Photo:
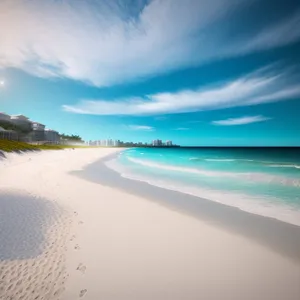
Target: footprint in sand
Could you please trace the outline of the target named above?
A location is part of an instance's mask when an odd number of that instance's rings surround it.
[[[79,294],[79,297],[83,297],[87,292],[87,289],[83,289],[85,290],[81,290]]]
[[[79,250],[80,248],[78,244],[74,247],[75,250]]]
[[[77,270],[84,274],[86,270],[86,266],[81,263],[80,263],[77,268],[76,270]]]
[[[4,281],[0,281],[0,293],[1,293],[5,291],[4,286],[5,281],[4,283]]]
[[[60,295],[64,292],[65,288],[64,287],[60,287],[59,289],[55,291],[53,295],[56,296]]]
[[[83,221],[79,221],[78,223],[79,225],[83,224]]]
[[[70,239],[70,241],[73,241],[75,239],[75,235],[73,235]]]

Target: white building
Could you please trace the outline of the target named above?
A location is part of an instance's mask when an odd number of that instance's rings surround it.
[[[104,140],[100,140],[90,141],[87,143],[90,145],[106,147],[117,147],[121,145],[121,141],[119,140],[108,139]]]
[[[172,146],[173,144],[171,140],[167,140],[166,142],[166,146]]]
[[[99,141],[98,145],[103,146],[109,147],[111,146],[115,146],[116,141],[115,141],[111,139],[106,139],[108,140],[103,140]]]
[[[152,144],[154,146],[162,146],[163,145],[162,140],[156,139],[158,140],[154,140]]]

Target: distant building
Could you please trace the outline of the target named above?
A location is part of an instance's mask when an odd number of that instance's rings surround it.
[[[114,146],[117,147],[119,147],[121,145],[121,141],[119,140],[115,140],[114,142]]]
[[[157,139],[153,141],[152,145],[155,146],[162,146],[163,145],[162,140]]]
[[[119,140],[107,139],[105,140],[97,140],[93,141],[91,140],[86,143],[89,145],[97,146],[108,147],[118,147],[123,145],[123,142]]]
[[[165,144],[167,146],[172,146],[173,144],[171,140],[167,140]]]
[[[45,129],[44,134],[45,141],[47,141],[53,143],[59,143],[60,141],[60,137],[58,132],[50,129]]]
[[[111,139],[106,139],[108,140],[102,140],[98,141],[98,145],[100,146],[109,147],[117,146],[115,145],[119,142]]]

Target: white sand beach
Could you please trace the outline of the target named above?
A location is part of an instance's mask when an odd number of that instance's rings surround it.
[[[253,240],[147,200],[120,190],[88,181],[69,173],[78,170],[100,158],[121,150],[105,148],[96,148],[7,155],[6,159],[0,160],[0,299],[27,300],[41,299],[80,300],[186,300],[211,299],[300,300],[300,267],[299,263],[264,246]]]

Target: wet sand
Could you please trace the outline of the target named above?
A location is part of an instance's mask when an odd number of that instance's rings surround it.
[[[107,167],[106,163],[115,159],[117,155],[113,154],[103,158],[94,163],[87,166],[82,170],[72,172],[73,174],[90,181],[103,185],[115,188],[151,201],[168,208],[193,217],[197,219],[230,231],[233,233],[245,236],[264,246],[300,264],[300,227],[298,226],[275,219],[246,212],[234,207],[229,206],[206,199],[154,186],[144,182],[127,179],[115,171]]]

